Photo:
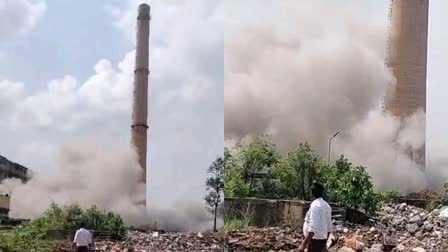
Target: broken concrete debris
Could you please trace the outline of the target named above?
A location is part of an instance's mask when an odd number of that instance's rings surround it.
[[[404,203],[395,205],[391,204],[384,206],[378,214],[376,222],[370,225],[359,225],[335,221],[335,230],[334,235],[337,240],[336,245],[329,249],[330,252],[342,252],[365,251],[374,252],[391,251],[402,252],[400,251],[413,252],[437,252],[448,251],[448,217],[440,214],[444,208],[440,207],[430,212],[423,209],[408,205]],[[296,251],[301,242],[303,237],[300,231],[287,227],[272,227],[270,228],[250,228],[246,230],[239,230],[227,231],[225,239],[228,246],[229,251]]]
[[[199,251],[197,252],[205,251],[209,252],[220,251],[224,251],[223,233],[179,233],[169,232],[165,233],[161,232],[151,232],[129,231],[126,239],[122,241],[115,241],[107,240],[95,242],[93,251],[102,252],[143,252],[162,251],[166,252],[179,251]],[[64,249],[60,247],[59,251],[73,251],[68,248]]]

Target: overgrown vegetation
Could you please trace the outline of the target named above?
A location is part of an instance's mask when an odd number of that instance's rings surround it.
[[[239,230],[247,228],[249,224],[243,219],[239,219],[235,218],[229,219],[226,218],[224,221],[224,229],[227,230]]]
[[[82,209],[77,205],[73,205],[64,207],[60,207],[53,203],[50,208],[40,217],[23,226],[20,226],[11,232],[0,233],[0,251],[7,252],[21,252],[25,251],[46,252],[54,251],[56,245],[65,241],[52,241],[47,233],[52,230],[64,230],[69,232],[76,231],[81,223],[85,223],[87,228],[93,230],[109,231],[113,235],[123,237],[127,229],[121,217],[113,212],[102,211],[94,206],[88,209]]]
[[[439,195],[427,195],[429,196],[428,210],[433,210],[439,206],[441,205],[446,206],[448,205],[448,183],[445,183],[444,186],[444,191]]]
[[[389,191],[381,192],[381,197],[383,202],[386,203],[397,203],[400,197],[401,196],[399,192],[395,190],[393,190]]]
[[[225,197],[252,197],[278,199],[298,199],[311,200],[310,184],[314,181],[318,181],[324,184],[331,201],[336,202],[346,207],[362,210],[368,213],[373,213],[381,204],[383,197],[374,191],[372,180],[364,167],[360,165],[354,165],[342,155],[335,163],[329,163],[321,158],[312,148],[309,143],[300,143],[297,148],[288,152],[285,156],[280,155],[276,147],[267,136],[262,136],[249,143],[241,143],[232,148],[225,148],[224,164],[225,168]]]
[[[227,230],[234,230],[243,229],[251,225],[255,212],[255,207],[249,201],[248,203],[241,206],[241,208],[235,209],[237,211],[226,213],[226,217],[224,223],[224,229]]]

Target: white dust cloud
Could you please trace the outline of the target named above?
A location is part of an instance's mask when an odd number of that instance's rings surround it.
[[[90,145],[70,145],[63,148],[60,153],[57,164],[58,169],[53,175],[47,176],[35,174],[26,185],[15,179],[7,179],[0,184],[0,193],[8,193],[12,195],[11,202],[11,216],[26,218],[35,218],[42,214],[53,202],[60,205],[78,204],[85,209],[95,204],[99,208],[118,213],[123,217],[127,224],[136,226],[157,224],[158,228],[175,231],[203,231],[211,228],[213,223],[210,215],[206,213],[205,206],[199,202],[193,202],[175,203],[171,209],[163,209],[151,204],[151,200],[147,201],[149,211],[137,203],[144,197],[143,188],[138,183],[141,170],[138,164],[136,156],[130,149],[113,149]],[[167,189],[172,185],[167,182]]]
[[[366,165],[378,189],[398,189],[404,192],[421,189],[428,184],[425,175],[418,164],[411,160],[407,154],[410,149],[416,150],[424,146],[425,116],[421,110],[409,118],[402,120],[380,112],[380,101],[387,88],[395,84],[395,79],[385,64],[386,25],[364,14],[362,9],[350,8],[328,8],[328,6],[316,4],[311,12],[307,5],[293,4],[285,8],[282,17],[291,16],[289,22],[275,22],[265,17],[268,21],[261,24],[238,24],[242,27],[225,36],[225,134],[227,142],[236,141],[262,134],[269,134],[282,152],[293,149],[300,142],[309,141],[323,157],[327,156],[329,137],[337,131],[341,132],[333,142],[332,153],[333,160],[342,153],[355,163]]]

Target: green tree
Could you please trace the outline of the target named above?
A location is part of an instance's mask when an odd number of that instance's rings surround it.
[[[241,165],[242,169],[242,175],[243,179],[248,185],[249,196],[254,196],[256,189],[256,183],[255,178],[256,173],[263,172],[261,171],[267,172],[279,161],[280,157],[276,149],[276,147],[270,140],[267,136],[262,136],[256,138],[253,142],[247,143],[240,143],[237,147],[239,155],[239,161]]]
[[[311,195],[310,188],[311,185],[314,180],[319,180],[318,174],[322,162],[320,158],[311,147],[308,143],[300,144],[296,149],[288,153],[286,158],[281,161],[274,169],[274,173],[279,179],[282,185],[280,190],[285,194],[284,196],[291,198],[297,198],[309,200]]]
[[[232,150],[226,147],[224,150],[224,158],[225,182],[225,186],[224,191],[225,197],[247,197],[249,190],[249,186],[245,182],[243,178],[243,170],[241,166],[238,166],[237,158],[232,154]]]
[[[215,232],[217,231],[216,226],[217,215],[219,203],[222,201],[222,196],[224,188],[224,161],[222,157],[218,157],[212,164],[208,169],[209,176],[206,180],[206,186],[207,194],[204,199],[208,207],[210,212],[214,215],[214,222],[213,229]]]

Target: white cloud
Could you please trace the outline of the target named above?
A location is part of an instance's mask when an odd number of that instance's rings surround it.
[[[0,3],[0,39],[6,38],[20,34],[29,31],[37,22],[43,15],[47,8],[45,0],[2,0]]]
[[[206,167],[223,151],[223,38],[222,23],[220,19],[220,1],[158,1],[152,5],[150,57],[149,100],[149,159],[148,178],[150,201],[166,205],[180,198],[201,200],[203,195]],[[1,125],[0,138],[2,134],[10,136],[13,141],[6,145],[0,146],[0,153],[14,157],[16,162],[23,163],[40,172],[48,173],[48,167],[55,166],[54,160],[61,145],[75,143],[94,143],[107,146],[129,146],[131,95],[135,52],[131,50],[122,54],[124,58],[119,62],[113,62],[107,59],[100,59],[92,67],[92,74],[84,79],[65,73],[60,73],[61,78],[49,80],[43,89],[30,88],[31,83],[22,84],[17,82],[5,81],[0,82],[0,93],[0,97],[7,95],[8,99],[4,99],[11,109],[5,111],[0,109],[0,114],[7,125]],[[129,4],[115,6],[119,9],[113,16],[124,37],[131,43],[135,35],[135,21],[138,1],[129,0]],[[182,22],[172,21],[173,16],[182,16]],[[175,184],[168,187],[166,183],[168,177]]]

